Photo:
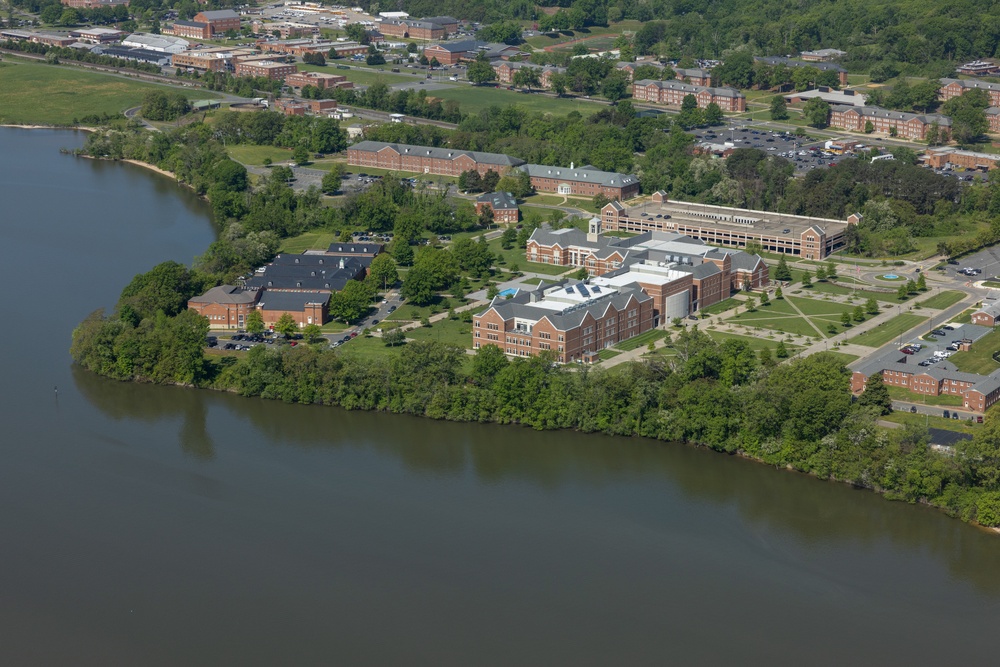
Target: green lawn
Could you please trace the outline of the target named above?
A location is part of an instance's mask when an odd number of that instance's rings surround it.
[[[927,405],[947,407],[962,407],[964,403],[964,399],[960,396],[945,394],[936,396],[913,392],[903,387],[889,386],[888,388],[891,399],[912,403]]]
[[[760,349],[767,348],[773,352],[780,341],[781,337],[767,338],[755,336],[745,336],[737,334],[706,329],[700,330],[713,339],[720,343],[730,339],[737,340],[741,340],[747,342],[753,351],[759,351]],[[790,354],[794,354],[800,347],[800,346],[785,342],[786,349]]]
[[[850,286],[829,282],[814,282],[811,290],[815,292],[839,295],[853,295],[860,299],[874,298],[878,301],[888,302],[897,303],[897,295],[894,293],[885,293],[873,291],[868,291],[861,288],[854,288]]]
[[[451,308],[457,308],[467,303],[467,301],[453,298],[444,298],[439,296],[435,296],[433,301],[430,305],[424,306],[417,306],[410,304],[403,304],[393,313],[386,318],[387,321],[418,321],[425,317],[429,317],[435,314],[446,312]]]
[[[618,343],[615,347],[620,350],[625,351],[630,351],[642,347],[646,347],[651,342],[664,338],[668,332],[658,329],[653,329],[626,340]]]
[[[831,350],[823,353],[834,356],[833,357],[838,359],[846,366],[860,358],[859,356],[837,351]]]
[[[741,300],[729,297],[717,303],[700,310],[701,315],[713,315],[722,313],[733,308],[741,303]]]
[[[472,324],[446,318],[440,321],[433,322],[431,327],[419,327],[406,332],[407,337],[415,340],[434,341],[458,346],[467,349],[472,348],[473,341],[472,336]]]
[[[384,344],[381,338],[373,337],[358,336],[358,337],[337,348],[337,353],[346,357],[364,358],[383,357],[387,355],[398,355],[402,349],[402,346],[389,347]]]
[[[327,250],[331,244],[339,238],[339,234],[334,232],[320,231],[310,231],[294,237],[287,238],[282,242],[279,252],[296,254],[315,249],[320,250]]]
[[[292,150],[270,146],[245,145],[241,144],[227,146],[226,149],[231,158],[236,161],[248,165],[254,165],[259,166],[265,164],[265,158],[270,158],[271,162],[275,163],[288,162],[292,160]]]
[[[620,355],[622,353],[613,349],[608,348],[608,349],[601,350],[598,354],[598,358],[602,361],[608,360]]]
[[[120,114],[125,110],[139,105],[144,94],[151,90],[170,92],[179,90],[170,87],[139,82],[119,76],[96,73],[72,66],[59,66],[31,63],[12,63],[7,61],[0,70],[0,123],[71,125],[75,119],[94,114]],[[217,98],[214,94],[200,90],[183,90],[183,94],[192,99]]]
[[[499,237],[488,241],[488,246],[493,253],[503,258],[505,263],[498,265],[502,267],[509,267],[516,264],[521,271],[539,273],[547,275],[559,275],[568,271],[575,271],[574,267],[528,262],[525,256],[525,249],[516,247],[508,250],[502,249]]]
[[[956,316],[950,320],[951,323],[962,324],[971,323],[971,315],[978,309],[974,308],[971,308],[964,311]]]
[[[534,93],[530,94],[498,88],[484,87],[477,87],[469,85],[456,85],[445,89],[429,91],[427,95],[445,100],[453,100],[458,102],[463,113],[476,113],[493,105],[502,106],[516,105],[530,112],[550,113],[554,115],[565,115],[573,111],[577,111],[586,117],[603,109],[605,105],[577,98],[568,97],[560,98]]]
[[[786,295],[783,300],[773,299],[769,305],[759,305],[754,312],[744,311],[726,320],[731,323],[740,324],[748,327],[770,329],[788,333],[813,337],[827,337],[839,332],[844,328],[840,324],[842,313],[852,311],[854,306],[802,297],[793,297]],[[835,331],[829,331],[830,323],[834,325]],[[795,307],[802,312],[801,316]]]
[[[919,426],[924,426],[963,433],[973,434],[984,425],[967,419],[945,419],[939,415],[933,416],[899,411],[895,411],[889,415],[881,417],[883,420],[899,424],[913,424]]]
[[[1000,330],[994,330],[974,343],[968,352],[958,352],[952,355],[948,360],[952,363],[961,371],[986,375],[1000,368],[1000,364],[993,360],[992,354],[1000,349]]]
[[[879,347],[898,337],[927,319],[925,316],[917,315],[910,313],[902,313],[866,332],[848,340],[849,343],[854,343],[870,347]]]
[[[934,309],[945,309],[957,303],[967,296],[964,292],[956,291],[945,291],[917,304],[923,307]]]
[[[636,32],[642,25],[641,21],[627,20],[606,27],[594,26],[574,31],[570,30],[543,34],[528,38],[527,43],[537,49],[559,46],[568,42],[586,38],[610,35],[617,35],[623,32]],[[584,43],[589,45],[592,39]]]

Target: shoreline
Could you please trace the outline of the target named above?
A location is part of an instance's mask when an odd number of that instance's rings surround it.
[[[4,123],[0,123],[0,127],[14,128],[19,129],[40,129],[63,130],[68,130],[73,131],[77,130],[87,132],[97,132],[98,128],[87,126],[74,126],[52,125],[30,124]]]

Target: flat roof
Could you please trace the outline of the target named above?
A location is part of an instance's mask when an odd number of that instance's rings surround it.
[[[629,220],[641,220],[644,212],[656,222],[655,214],[670,214],[670,220],[660,219],[661,222],[699,223],[707,226],[724,227],[734,231],[739,230],[769,233],[776,236],[787,235],[799,235],[810,227],[817,227],[828,234],[841,231],[846,228],[847,222],[842,220],[802,216],[780,213],[668,200],[662,203],[650,202],[626,209]],[[723,219],[724,216],[740,218],[749,221],[745,223]],[[787,234],[784,229],[790,230]]]
[[[591,282],[595,285],[620,288],[633,283],[641,283],[659,285],[666,285],[689,276],[687,272],[679,271],[669,266],[661,266],[649,261],[628,265],[627,270],[617,275],[607,275],[591,278]]]

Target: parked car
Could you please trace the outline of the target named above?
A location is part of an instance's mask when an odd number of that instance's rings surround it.
[[[950,411],[948,410],[944,410],[943,413],[943,417],[946,419],[950,418]]]
[[[916,406],[911,406],[910,408],[910,412],[912,413],[916,413],[917,411],[917,410]]]
[[[937,329],[930,332],[935,336],[945,336],[947,332],[941,329]]]

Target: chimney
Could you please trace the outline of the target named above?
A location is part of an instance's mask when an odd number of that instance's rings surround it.
[[[345,264],[344,259],[342,256],[339,261],[339,269],[343,269],[345,268]]]

